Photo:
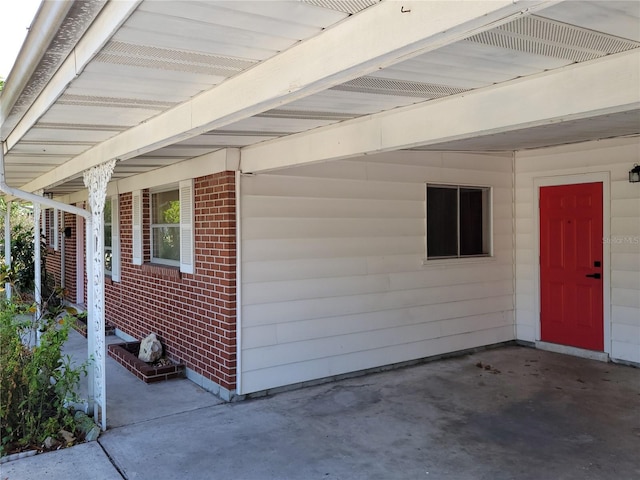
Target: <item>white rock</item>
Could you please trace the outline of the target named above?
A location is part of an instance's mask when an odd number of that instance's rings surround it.
[[[145,362],[154,362],[159,359],[162,355],[162,346],[160,342],[154,333],[152,333],[142,340],[140,344],[140,348],[138,358]]]

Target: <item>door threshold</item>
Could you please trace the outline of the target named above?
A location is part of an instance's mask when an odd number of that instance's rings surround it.
[[[594,351],[575,347],[541,341],[536,341],[535,346],[537,349],[580,357],[603,362],[610,362],[609,354],[605,352]]]

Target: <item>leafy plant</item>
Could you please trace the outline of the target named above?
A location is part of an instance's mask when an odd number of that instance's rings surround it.
[[[33,228],[22,223],[17,223],[12,227],[11,240],[11,267],[7,268],[4,264],[0,267],[0,279],[3,283],[8,282],[12,285],[14,293],[22,301],[28,302],[33,300],[33,293],[35,289],[35,267],[33,233]],[[62,297],[56,290],[54,277],[46,271],[46,262],[47,248],[44,239],[40,242],[41,274],[41,297],[47,303],[57,306],[61,303]]]
[[[68,336],[71,325],[71,317],[65,317],[59,322],[52,318],[45,319],[40,326],[40,338],[37,346],[31,346],[31,338],[34,334],[31,320],[21,320],[20,314],[25,310],[7,301],[0,303],[0,396],[0,455],[34,446],[40,446],[47,437],[57,438],[61,429],[74,431],[73,413],[66,406],[70,402],[78,402],[77,389],[81,376],[87,374],[87,362],[74,368],[69,355],[63,355],[61,349]]]

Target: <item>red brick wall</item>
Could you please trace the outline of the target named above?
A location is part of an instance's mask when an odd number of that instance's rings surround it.
[[[59,227],[58,251],[51,248],[47,248],[47,254],[45,259],[47,272],[55,277],[55,286],[62,286],[61,269],[62,241],[65,243],[65,285],[66,293],[65,298],[72,303],[76,302],[76,220],[76,216],[69,213],[63,212],[63,218],[60,222]],[[72,236],[65,239],[64,232],[65,227],[71,227]],[[47,237],[47,244],[51,243]],[[79,234],[84,235],[84,230]],[[47,219],[50,221],[51,217]]]
[[[53,239],[51,236],[51,225],[53,225],[54,211],[53,209],[43,209],[41,211],[41,217],[46,218],[46,228],[42,231],[43,235],[41,240],[46,247],[45,260],[45,267],[48,275],[54,277],[55,282],[55,286],[60,286],[61,282],[61,257],[59,249],[57,251],[50,245],[53,245]],[[48,299],[42,299],[45,301]]]
[[[61,234],[61,242],[65,243],[65,287],[67,294],[67,298],[74,303],[76,299],[76,239],[77,234],[76,229],[76,216],[69,213],[64,213],[64,217],[63,228]],[[71,237],[67,238],[64,237],[64,228],[71,228]]]
[[[121,283],[107,280],[105,288],[107,321],[131,336],[140,339],[153,332],[158,335],[169,357],[182,362],[189,368],[229,390],[236,389],[236,297],[235,178],[233,171],[194,179],[195,215],[195,274],[181,274],[177,268],[149,264],[150,255],[149,236],[149,194],[145,191],[143,198],[144,265],[140,266],[132,265],[132,197],[130,193],[120,195]]]

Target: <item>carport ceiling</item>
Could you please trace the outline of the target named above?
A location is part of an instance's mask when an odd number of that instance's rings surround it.
[[[333,56],[350,56],[357,47],[357,37],[338,45],[334,34],[353,25],[373,25],[377,9],[392,8],[405,18],[422,13],[423,2],[397,2],[370,0],[191,2],[145,0],[124,2],[84,2],[103,9],[71,52],[79,58],[84,50],[95,50],[81,69],[65,80],[65,59],[60,59],[60,68],[39,96],[26,84],[16,105],[3,105],[2,137],[8,148],[5,157],[8,184],[32,190],[40,187],[60,195],[83,189],[79,165],[99,163],[114,152],[122,152],[113,177],[124,178],[227,147],[242,148],[277,142],[288,137],[348,124],[385,112],[401,111],[419,105],[460,99],[472,93],[565,69],[573,65],[595,63],[615,55],[638,55],[640,44],[640,3],[627,1],[551,2],[522,2],[521,10],[532,7],[528,14],[497,13],[489,21],[461,22],[459,38],[435,35],[433,40],[415,48],[398,49],[394,58],[387,55],[348,69],[297,90],[305,70],[314,68],[318,58],[294,55],[299,52],[334,50]],[[635,104],[552,122],[455,139],[430,140],[423,146],[414,143],[406,148],[487,151],[525,149],[627,135],[640,135],[640,98]],[[126,150],[124,136],[133,129],[171,123],[186,102],[197,102],[204,92],[215,100],[216,89],[238,86],[237,99],[258,94],[271,79],[256,80],[248,91],[242,81],[248,74],[259,78],[257,66],[267,67],[287,51],[293,59],[280,72],[293,91],[219,118],[215,114],[218,103],[209,105],[213,112],[201,128],[194,128],[189,120],[183,130],[173,129],[171,134]],[[506,95],[497,109],[520,100]],[[392,38],[396,32],[379,29],[377,36]],[[75,9],[68,15],[76,15],[80,24],[85,14]],[[37,69],[30,82],[43,78]]]

